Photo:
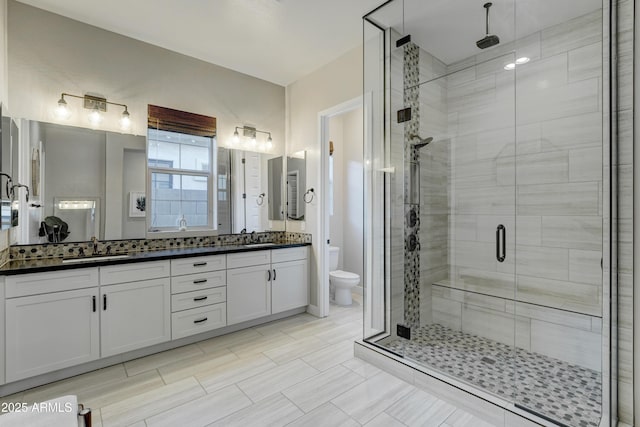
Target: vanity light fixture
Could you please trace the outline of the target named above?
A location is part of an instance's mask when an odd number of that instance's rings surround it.
[[[246,138],[249,138],[251,146],[254,147],[257,145],[257,134],[262,133],[268,135],[266,142],[266,144],[261,142],[260,147],[262,148],[271,149],[273,146],[273,140],[270,132],[258,130],[256,128],[248,126],[244,126],[240,127],[235,127],[235,129],[232,140],[235,145],[239,142],[240,138],[239,130],[242,129],[243,131],[242,135]]]
[[[81,99],[83,100],[83,107],[91,111],[88,116],[90,124],[95,127],[99,126],[103,119],[102,113],[107,111],[107,105],[113,105],[123,107],[124,109],[119,122],[122,130],[128,130],[131,125],[131,120],[127,105],[118,103],[110,102],[105,98],[87,94],[83,96],[80,96],[67,93],[62,93],[55,111],[56,117],[61,120],[65,120],[69,118],[71,114],[66,101],[64,97],[71,97]]]

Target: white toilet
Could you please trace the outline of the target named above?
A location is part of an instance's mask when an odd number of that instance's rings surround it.
[[[352,289],[360,283],[360,278],[358,274],[337,270],[339,258],[339,247],[329,246],[330,270],[329,275],[330,285],[334,290],[336,304],[347,306],[352,304],[352,297],[351,293]]]

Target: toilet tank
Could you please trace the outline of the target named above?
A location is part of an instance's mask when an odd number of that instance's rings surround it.
[[[329,271],[334,271],[338,269],[339,256],[339,252],[340,248],[338,247],[330,246],[329,249],[329,261],[330,259],[329,267]]]

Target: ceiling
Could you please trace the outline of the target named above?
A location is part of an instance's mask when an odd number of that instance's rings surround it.
[[[282,85],[292,83],[362,43],[362,16],[385,0],[132,0],[18,0],[24,3],[142,41]]]
[[[483,6],[486,0],[404,0],[404,12],[403,2],[398,0],[370,15],[373,20],[385,27],[392,27],[402,34],[411,34],[413,41],[445,63],[450,64],[470,57],[480,52],[475,43],[485,35],[485,10]],[[506,43],[601,8],[603,0],[566,0],[552,2],[548,0],[493,0],[490,10],[490,24],[489,33],[498,35],[502,46]]]
[[[110,0],[18,0],[24,3],[136,39],[282,85],[290,84],[362,43],[362,17],[385,0]],[[478,54],[475,41],[485,36],[483,0],[396,0],[373,14],[372,18],[405,34],[411,34],[415,42],[447,64]],[[582,15],[602,7],[602,0],[565,0],[552,3],[548,0],[493,0],[490,19],[490,33],[500,36],[501,44]],[[401,28],[405,16],[405,29]]]

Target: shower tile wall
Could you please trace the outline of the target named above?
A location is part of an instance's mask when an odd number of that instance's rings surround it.
[[[634,320],[633,305],[634,296],[633,291],[633,231],[632,227],[633,215],[633,144],[633,107],[634,21],[634,2],[630,0],[618,0],[617,68],[618,102],[617,108],[618,118],[618,155],[613,157],[614,167],[614,176],[617,176],[618,184],[617,223],[613,225],[618,229],[617,253],[618,301],[617,333],[618,337],[618,388],[617,392],[618,404],[618,414],[620,421],[632,425],[634,420],[640,414],[634,414],[633,365],[633,324]]]
[[[423,253],[427,252],[423,288],[433,284],[430,300],[425,290],[421,291],[423,304],[431,304],[431,321],[513,345],[513,317],[516,316],[516,344],[521,347],[597,370],[601,369],[602,289],[602,160],[601,59],[602,21],[601,12],[595,12],[518,40],[515,47],[517,56],[530,56],[531,62],[518,67],[515,73],[503,70],[503,65],[516,59],[509,52],[515,45],[507,44],[449,67],[448,71],[462,71],[421,87],[421,99],[432,106],[430,115],[422,104],[422,119],[439,117],[440,101],[445,96],[448,128],[441,133],[450,136],[450,140],[434,143],[432,148],[447,147],[449,154],[434,151],[432,155],[449,162],[449,182],[438,180],[435,171],[423,180],[432,195],[439,193],[443,202],[448,186],[451,211],[447,238],[441,229],[433,231],[442,220],[434,203],[433,217],[425,218],[428,202],[421,204],[424,234],[438,240],[448,238],[449,275],[441,280],[426,279],[431,272],[440,271],[443,259],[423,246]],[[507,261],[499,264],[495,258],[495,230],[499,223],[507,227]],[[438,136],[440,123],[421,123],[421,136]],[[422,325],[428,320],[428,309],[423,306]],[[501,51],[506,55],[490,60],[489,56]],[[443,164],[433,160],[429,165]],[[486,294],[482,296],[464,290]]]
[[[403,58],[404,106],[411,108],[411,120],[404,123],[405,192],[404,209],[405,226],[404,287],[404,324],[411,327],[420,327],[420,250],[411,250],[408,246],[410,239],[413,235],[419,236],[420,222],[414,226],[410,225],[408,219],[412,210],[420,217],[420,205],[415,203],[410,196],[413,192],[410,181],[411,169],[411,164],[420,164],[420,151],[412,147],[412,143],[418,135],[421,115],[420,110],[418,85],[419,81],[419,48],[411,41],[402,47],[404,53]]]
[[[404,141],[404,148],[398,143],[391,145],[392,164],[402,164],[408,178],[409,162],[420,162],[420,204],[415,207],[421,221],[414,229],[405,222],[410,207],[406,203],[403,212],[405,242],[408,235],[417,231],[421,249],[412,254],[404,247],[403,290],[397,284],[392,290],[392,325],[400,323],[416,327],[431,321],[431,284],[446,277],[448,270],[448,149],[447,144],[441,141],[432,143],[428,148],[417,151],[410,147],[410,135],[417,135],[422,138],[430,137],[434,131],[443,132],[447,125],[445,81],[441,81],[427,103],[416,85],[420,82],[444,75],[447,67],[442,62],[411,42],[403,47],[392,49],[392,110],[411,106],[413,119],[403,125],[392,123],[392,141]],[[396,183],[394,189],[403,195],[405,189]],[[398,67],[403,70],[402,78],[393,72]],[[403,302],[403,311],[398,311],[399,302]],[[394,87],[402,87],[403,91],[393,91]]]
[[[421,245],[420,256],[420,297],[421,301],[420,312],[420,325],[425,325],[432,322],[431,285],[448,277],[449,263],[448,257],[449,223],[449,180],[450,158],[448,142],[437,137],[447,132],[447,79],[437,79],[447,73],[446,65],[423,49],[419,49],[420,82],[434,81],[420,87],[420,113],[419,134],[421,138],[434,137],[434,141],[420,151],[420,241]]]

